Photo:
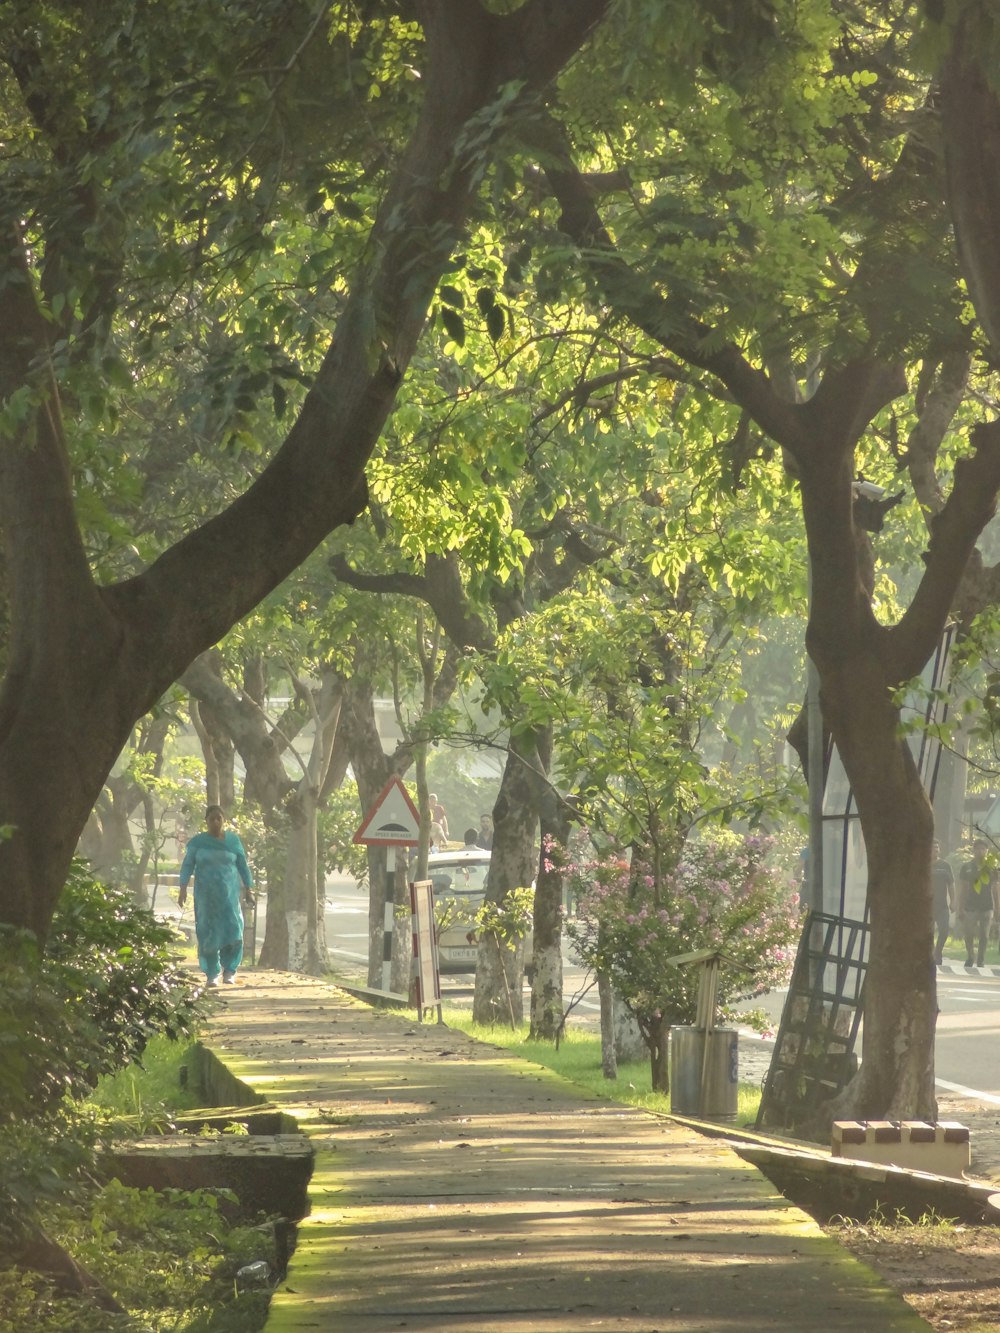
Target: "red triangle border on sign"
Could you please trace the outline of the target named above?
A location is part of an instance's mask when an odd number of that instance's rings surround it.
[[[398,776],[394,776],[388,781],[353,837],[353,843],[392,846],[415,846],[419,840],[417,836],[396,837],[374,836],[368,835],[367,831],[379,816],[391,793],[398,790],[402,797],[413,819],[415,830],[419,831],[420,822],[419,813],[401,780]]]

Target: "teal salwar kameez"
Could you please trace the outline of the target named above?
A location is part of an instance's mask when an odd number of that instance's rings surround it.
[[[244,922],[241,907],[241,892],[252,887],[252,877],[241,840],[235,832],[227,831],[220,837],[204,832],[195,835],[188,844],[180,870],[179,881],[181,891],[186,890],[189,880],[194,876],[194,906],[199,964],[211,984],[223,970],[227,979],[236,972],[242,959]]]

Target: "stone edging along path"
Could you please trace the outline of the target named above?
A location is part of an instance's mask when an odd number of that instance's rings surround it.
[[[279,973],[251,972],[244,985],[222,995],[206,1044],[228,1085],[216,1094],[230,1105],[242,1096],[277,1103],[295,1117],[317,1151],[309,1201],[287,1277],[275,1290],[266,1333],[336,1330],[371,1333],[400,1329],[447,1333],[576,1333],[599,1328],[631,1333],[800,1333],[815,1326],[827,1333],[905,1333],[929,1327],[867,1268],[851,1257],[726,1144],[678,1123],[586,1095],[545,1070],[449,1029],[376,1012],[329,985]]]

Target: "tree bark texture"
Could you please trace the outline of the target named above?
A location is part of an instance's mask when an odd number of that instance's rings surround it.
[[[354,519],[367,503],[364,471],[422,332],[429,303],[488,167],[492,144],[509,114],[552,80],[604,13],[609,0],[578,0],[572,7],[534,0],[507,16],[493,15],[466,0],[439,0],[424,7],[427,48],[423,103],[410,141],[384,199],[331,344],[296,420],[282,445],[254,483],[233,504],[165,552],[142,575],[104,587],[92,579],[74,512],[72,478],[49,350],[59,333],[42,314],[17,215],[0,217],[0,399],[29,389],[36,403],[0,446],[0,531],[11,612],[7,673],[0,694],[0,822],[14,825],[14,836],[0,843],[0,919],[45,937],[78,837],[132,726],[193,661],[274,588],[335,528]],[[481,119],[502,89],[520,89],[506,114],[497,109],[492,130]]]
[[[669,1094],[669,1042],[670,1026],[664,1015],[657,1015],[647,1021],[644,1033],[650,1059],[651,1085],[652,1091],[661,1093],[665,1095]]]
[[[290,821],[285,877],[284,908],[287,918],[288,957],[284,966],[293,971],[322,976],[328,969],[329,960],[325,931],[325,894],[318,893],[318,812],[321,794],[332,755],[343,703],[344,682],[336,671],[328,667],[322,671],[321,685],[315,692],[305,685],[297,685],[297,691],[306,696],[313,723],[313,736],[309,755],[304,764],[304,771],[287,805]]]
[[[597,977],[600,1011],[601,1053],[603,1078],[613,1080],[617,1078],[616,1008],[614,988],[610,979],[601,972]]]
[[[486,899],[502,906],[511,890],[531,885],[536,865],[537,791],[535,776],[539,763],[537,746],[530,736],[526,739],[512,736],[494,812],[494,837]],[[522,970],[523,966],[523,947],[505,948],[484,933],[480,936],[473,1007],[473,1021],[483,1025],[523,1022]]]
[[[613,996],[615,1053],[618,1064],[624,1064],[642,1060],[646,1053],[646,1045],[641,1028],[633,1012],[619,993],[615,992]]]
[[[541,851],[533,905],[533,940],[530,1012],[530,1034],[533,1039],[556,1040],[563,1026],[563,968],[562,963],[563,875],[557,862],[549,859],[546,849],[549,840],[561,847],[565,847],[571,825],[570,810],[553,786],[545,784],[539,800]]]

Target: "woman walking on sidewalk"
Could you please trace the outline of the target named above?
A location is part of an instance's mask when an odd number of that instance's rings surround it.
[[[206,809],[207,832],[196,834],[188,844],[180,870],[178,903],[182,907],[186,904],[188,882],[194,877],[194,906],[199,965],[205,973],[208,987],[218,987],[221,972],[223,983],[233,984],[242,958],[244,925],[241,907],[241,895],[252,903],[252,878],[242,841],[234,831],[224,831],[225,816],[220,806],[212,805]]]

